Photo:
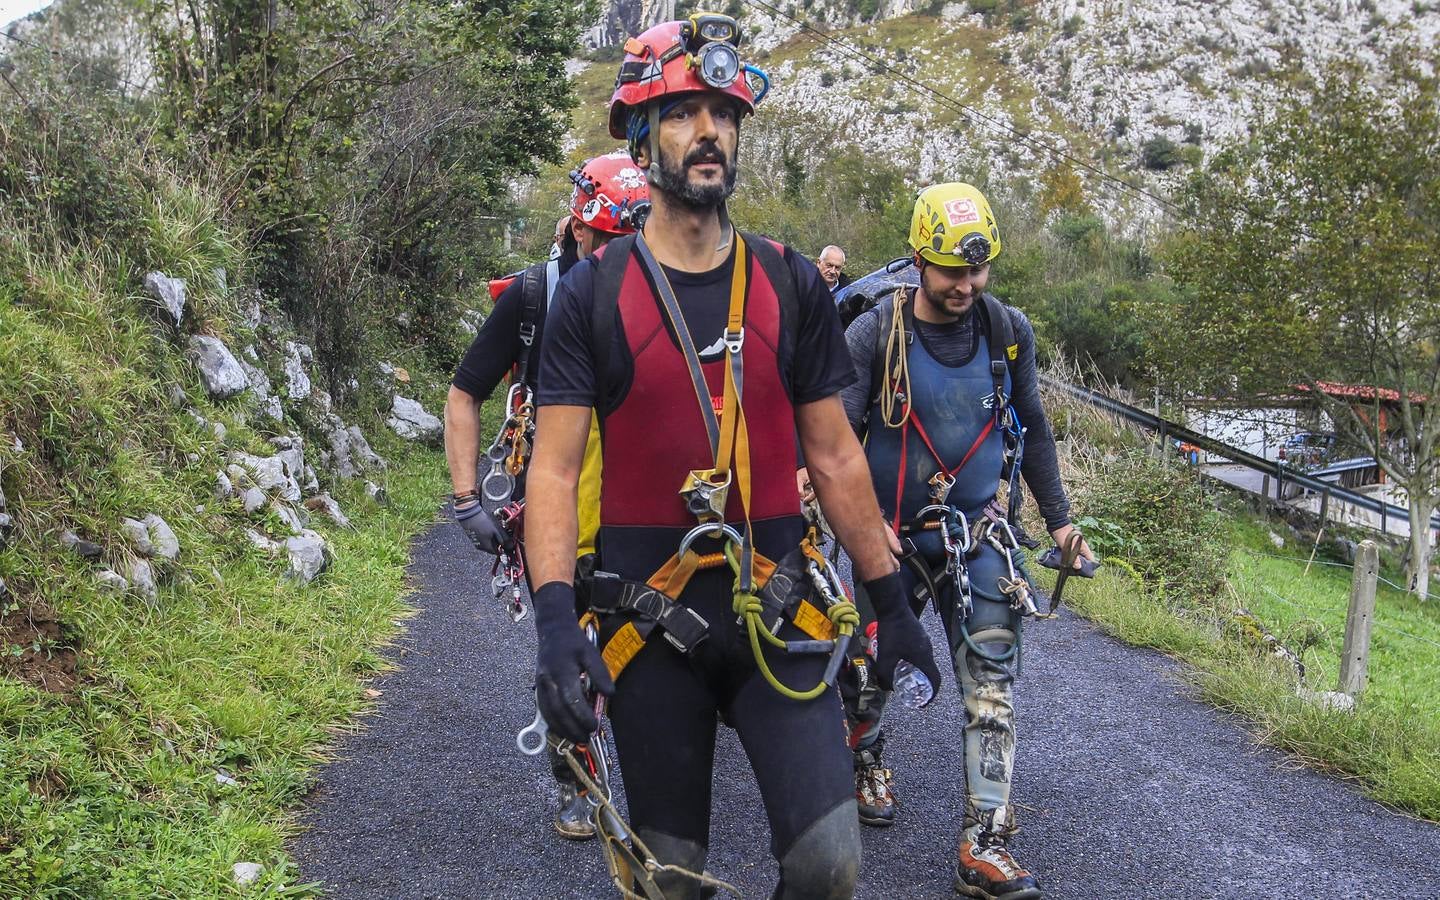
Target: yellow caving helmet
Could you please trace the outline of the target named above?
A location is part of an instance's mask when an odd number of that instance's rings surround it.
[[[999,232],[988,201],[978,189],[969,184],[954,182],[931,186],[921,191],[917,198],[912,217],[909,238],[910,247],[924,260],[942,266],[979,266],[988,263],[999,255],[1001,248]]]

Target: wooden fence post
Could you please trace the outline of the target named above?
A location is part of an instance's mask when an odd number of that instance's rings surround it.
[[[1339,690],[1357,700],[1365,687],[1367,676],[1369,648],[1375,610],[1379,560],[1377,543],[1367,539],[1360,543],[1356,556],[1341,659]]]

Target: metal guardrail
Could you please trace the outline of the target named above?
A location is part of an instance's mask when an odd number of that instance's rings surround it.
[[[1095,391],[1039,374],[1042,386],[1062,392],[1132,423],[1157,433],[1162,444],[1169,438],[1175,438],[1226,458],[1249,469],[1275,478],[1278,498],[1282,486],[1288,483],[1355,506],[1380,516],[1382,534],[1387,532],[1387,520],[1391,515],[1408,522],[1409,510],[1318,479],[1275,461],[1267,460]],[[1431,528],[1440,529],[1440,511],[1431,515]]]

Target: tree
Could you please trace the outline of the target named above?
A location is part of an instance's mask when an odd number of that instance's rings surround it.
[[[1248,142],[1227,148],[1186,189],[1187,218],[1168,253],[1170,271],[1182,289],[1180,302],[1151,307],[1157,363],[1185,382],[1213,390],[1231,385],[1243,392],[1308,390],[1345,436],[1365,447],[1408,497],[1411,538],[1409,577],[1414,593],[1428,596],[1429,519],[1440,498],[1440,246],[1440,89],[1434,76],[1398,56],[1377,76],[1353,64],[1336,64],[1309,86],[1295,87]],[[1325,379],[1369,385],[1375,398],[1369,410],[1321,391]],[[1382,392],[1396,399],[1399,439],[1389,439],[1378,426]]]
[[[594,5],[529,0],[369,2],[357,0],[142,0],[159,88],[160,131],[168,150],[223,186],[233,212],[254,239],[262,285],[281,298],[301,328],[310,331],[333,393],[342,394],[346,371],[360,362],[363,342],[383,329],[402,329],[447,363],[454,352],[456,304],[479,283],[474,276],[495,268],[491,223],[508,218],[512,179],[537,172],[540,162],[558,162],[572,96],[564,67],[583,19]]]

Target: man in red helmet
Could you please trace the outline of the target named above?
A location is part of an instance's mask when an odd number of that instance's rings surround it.
[[[623,150],[590,160],[570,174],[574,183],[569,215],[556,222],[557,242],[548,261],[535,264],[509,281],[466,353],[453,378],[445,409],[445,447],[454,491],[452,511],[457,522],[478,550],[495,555],[504,546],[512,555],[518,552],[513,538],[482,505],[477,475],[480,444],[479,407],[509,371],[513,382],[533,387],[535,367],[530,360],[543,332],[546,312],[560,277],[577,262],[620,234],[633,233],[650,206],[645,176]],[[558,833],[567,839],[584,840],[594,836],[589,805],[564,760],[551,754],[552,769],[560,788],[559,808],[553,824]],[[580,541],[580,555],[592,551],[594,526],[586,529],[591,537]]]
[[[824,559],[808,541],[794,482],[797,438],[823,510],[875,601],[879,623],[878,678],[888,686],[902,658],[939,680],[928,638],[905,602],[862,450],[849,427],[838,392],[855,379],[829,292],[812,263],[788,248],[732,229],[723,205],[736,184],[740,120],[757,102],[738,54],[738,27],[727,17],[699,13],[686,22],[666,22],[628,41],[610,111],[611,134],[627,137],[633,159],[649,176],[653,208],[642,233],[618,240],[572,270],[558,290],[542,353],[536,454],[529,478],[528,536],[537,630],[537,702],[552,734],[583,745],[598,725],[585,685],[607,696],[633,830],[662,863],[699,873],[707,855],[717,716],[736,730],[759,784],[780,869],[779,898],[851,897],[861,855],[851,769],[834,675],[853,626],[853,605],[823,586]],[[598,619],[599,648],[578,629],[572,575],[577,487],[592,407],[601,420],[603,464],[597,570],[589,588],[589,612]],[[672,868],[654,876],[667,897],[699,897],[702,885]]]

